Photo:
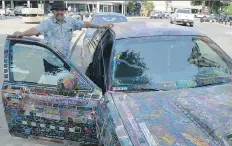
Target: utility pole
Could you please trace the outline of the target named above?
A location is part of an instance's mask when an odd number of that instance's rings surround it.
[[[166,7],[166,13],[168,10],[169,1],[165,1]]]

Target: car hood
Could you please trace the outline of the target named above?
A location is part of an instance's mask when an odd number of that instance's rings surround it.
[[[227,146],[232,145],[232,85],[228,84],[226,85],[222,85],[210,87],[194,88],[182,90],[168,91],[133,93],[125,93],[113,92],[112,96],[121,118],[133,144],[137,146],[141,145],[160,146],[158,145],[167,146],[171,145],[186,146],[190,146],[194,145],[201,146],[215,146],[213,145]]]

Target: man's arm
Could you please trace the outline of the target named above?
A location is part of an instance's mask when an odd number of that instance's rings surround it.
[[[109,24],[101,25],[91,23],[88,21],[84,21],[84,27],[87,28],[109,28],[113,26],[113,24]]]
[[[24,36],[29,36],[38,35],[39,33],[35,27],[33,27],[23,32],[16,32],[12,35],[19,37]]]
[[[48,21],[46,20],[44,21],[43,21],[35,27],[33,27],[23,32],[16,32],[12,35],[18,37],[28,36],[32,36],[35,35],[37,36],[41,34],[45,35],[44,34],[47,30],[48,25]]]
[[[94,24],[93,24],[88,21],[84,21],[84,28],[99,28],[104,27],[102,25]]]

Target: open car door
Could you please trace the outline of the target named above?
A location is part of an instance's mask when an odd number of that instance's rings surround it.
[[[41,40],[27,37],[23,38],[14,38],[11,36],[7,36],[4,52],[4,82],[2,88],[2,93],[5,115],[9,129],[9,133],[13,136],[34,139],[39,139],[47,141],[61,142],[64,140],[88,143],[98,143],[98,139],[99,129],[96,129],[96,108],[97,104],[102,97],[102,93],[100,89],[74,66],[60,53],[58,51]]]

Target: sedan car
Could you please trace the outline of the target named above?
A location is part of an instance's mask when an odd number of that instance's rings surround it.
[[[14,10],[10,8],[5,8],[7,9],[0,9],[0,15],[14,16],[15,14],[14,15]]]
[[[126,17],[125,16],[125,15],[117,13],[97,13],[99,14],[95,14],[90,21],[92,23],[101,25],[105,24],[114,23],[126,22],[128,21]],[[96,30],[97,29],[92,28],[88,28],[84,37],[83,44],[83,48],[86,48],[86,46]]]
[[[164,18],[168,19],[169,17],[169,13],[167,12],[163,12],[165,13],[161,13],[163,14],[163,18]]]
[[[54,47],[39,39],[25,37],[21,38],[7,37],[4,52],[4,82],[2,88],[2,97],[6,118],[11,135],[24,138],[60,141],[66,140],[108,146],[171,146],[175,145],[188,146],[227,146],[232,144],[232,127],[231,123],[232,93],[232,59],[214,42],[209,38],[193,29],[179,26],[156,26],[145,23],[128,22],[115,24],[112,29],[98,29],[89,44],[87,52],[91,49],[95,50],[91,62],[81,62],[86,68],[86,73],[84,73]],[[88,57],[88,53],[84,54]]]
[[[162,19],[164,17],[162,13],[163,12],[155,12],[150,15],[150,19]]]
[[[27,7],[25,6],[16,6],[14,9],[14,14],[17,16],[22,15],[22,9]]]

